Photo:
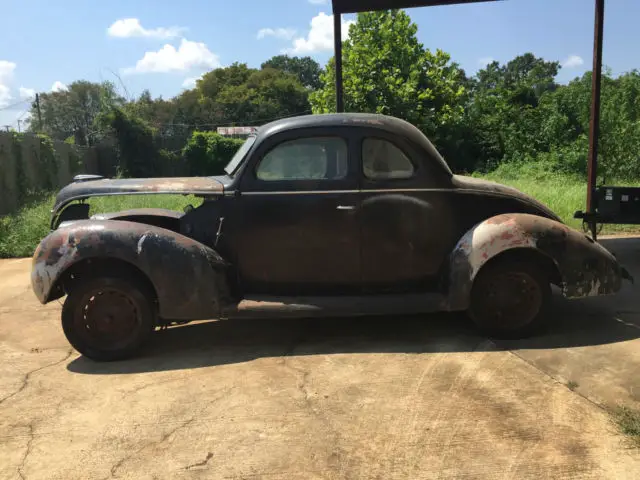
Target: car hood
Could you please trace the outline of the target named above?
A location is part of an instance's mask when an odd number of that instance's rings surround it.
[[[548,207],[534,198],[529,196],[514,188],[490,181],[476,178],[458,175],[453,175],[452,180],[453,184],[457,188],[491,194],[511,197],[519,200],[533,207],[545,216],[556,221],[563,223],[561,219]]]
[[[143,179],[139,178],[127,179],[105,179],[86,181],[78,181],[70,184],[62,189],[57,196],[54,208],[55,211],[61,206],[73,200],[99,196],[147,194],[189,194],[210,196],[223,194],[224,186],[222,182],[212,177],[176,177],[174,178],[149,178]]]

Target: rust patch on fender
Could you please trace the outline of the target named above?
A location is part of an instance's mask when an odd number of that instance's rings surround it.
[[[32,274],[32,287],[39,300],[44,303],[64,295],[60,281],[67,270],[79,261],[109,260],[122,261],[139,270],[149,279],[156,292],[161,317],[173,319],[202,319],[215,317],[222,307],[231,301],[225,273],[227,264],[214,250],[194,240],[175,232],[158,227],[132,222],[113,220],[83,220],[53,232],[42,241],[34,255]]]
[[[507,223],[512,222],[515,220],[513,215],[509,214],[503,214],[492,217],[484,222],[485,223],[491,225],[498,225]]]
[[[468,305],[468,299],[475,276],[485,263],[500,253],[515,248],[528,248],[536,251],[553,261],[558,271],[560,284],[564,295],[569,298],[612,294],[620,290],[622,274],[621,267],[611,253],[579,232],[553,220],[538,216],[526,214],[503,214],[484,221],[465,234],[455,248],[450,258],[449,271],[449,291],[451,309],[465,309]]]

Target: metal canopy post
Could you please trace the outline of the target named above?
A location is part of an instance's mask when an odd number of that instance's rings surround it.
[[[600,119],[601,85],[604,14],[605,0],[595,0],[594,48],[593,57],[592,88],[591,111],[590,118],[588,162],[587,173],[587,215],[594,214],[597,206],[594,198],[597,178],[599,129]],[[596,237],[596,223],[594,219],[590,224],[591,231],[594,238]]]
[[[342,40],[341,21],[342,15],[339,13],[334,13],[334,39],[335,61],[335,78],[336,100],[336,112],[340,113],[344,112],[343,87],[342,49]]]

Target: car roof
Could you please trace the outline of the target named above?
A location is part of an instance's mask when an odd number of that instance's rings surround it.
[[[424,134],[416,127],[410,123],[400,118],[378,114],[360,113],[334,113],[332,114],[325,114],[305,115],[285,118],[277,120],[259,127],[257,134],[258,140],[289,130],[318,127],[365,127],[382,130],[397,136],[403,137],[424,150],[431,158],[440,164],[451,175],[450,169],[438,151]]]

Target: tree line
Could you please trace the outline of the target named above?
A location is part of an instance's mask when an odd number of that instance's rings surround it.
[[[344,94],[346,111],[379,113],[403,118],[419,127],[433,142],[456,172],[487,171],[506,165],[519,166],[542,175],[558,173],[584,176],[586,170],[591,83],[590,71],[563,86],[556,81],[561,64],[526,53],[506,63],[493,62],[470,77],[445,51],[428,49],[417,40],[418,27],[402,9],[359,14],[343,46]],[[53,138],[91,146],[108,138],[117,140],[121,171],[134,176],[165,174],[177,165],[194,175],[219,173],[238,143],[211,133],[220,125],[260,125],[276,118],[309,113],[335,112],[334,59],[323,69],[313,58],[278,55],[254,69],[240,62],[210,71],[197,80],[195,86],[170,99],[153,98],[147,90],[134,100],[121,96],[113,83],[73,82],[67,90],[40,95],[42,131]],[[607,70],[603,76],[600,148],[601,174],[608,179],[640,179],[640,120],[640,73],[634,70],[615,77]],[[31,130],[40,129],[34,105]]]

